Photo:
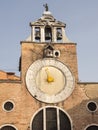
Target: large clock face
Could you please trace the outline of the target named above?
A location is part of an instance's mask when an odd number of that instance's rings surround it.
[[[60,61],[53,59],[46,59],[46,58],[44,59],[35,61],[29,68],[26,75],[26,83],[28,91],[30,92],[32,96],[39,100],[43,102],[50,103],[56,103],[66,99],[66,98],[70,96],[74,88],[74,79],[71,72],[70,71],[67,66],[60,62]]]
[[[65,83],[65,78],[63,73],[57,68],[53,66],[44,66],[46,67],[42,67],[37,74],[36,79],[36,84],[39,89],[43,92],[51,96],[52,95],[56,94],[60,92],[64,89]]]

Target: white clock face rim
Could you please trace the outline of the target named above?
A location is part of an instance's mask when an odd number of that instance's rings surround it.
[[[71,72],[66,65],[65,65],[61,62],[57,60],[53,59],[45,58],[46,59],[41,59],[36,61],[31,65],[27,71],[26,76],[26,84],[27,88],[31,95],[37,99],[37,100],[47,103],[56,103],[61,101],[64,100],[70,96],[74,88],[74,79]],[[42,68],[47,66],[51,66],[56,68],[60,70],[64,76],[66,80],[66,82],[63,88],[63,90],[56,94],[48,95],[50,94],[45,93],[38,88],[36,82],[36,77],[38,73],[41,69]]]

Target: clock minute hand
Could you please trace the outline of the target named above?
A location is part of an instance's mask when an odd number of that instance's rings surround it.
[[[49,72],[48,68],[45,69],[47,76],[47,82],[49,83],[54,82],[54,79]]]

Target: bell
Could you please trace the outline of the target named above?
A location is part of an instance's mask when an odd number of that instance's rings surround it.
[[[51,39],[51,35],[48,31],[46,34],[45,32],[45,40],[50,40]]]
[[[59,32],[57,32],[57,40],[61,40],[62,38],[62,34]]]
[[[40,39],[40,31],[36,31],[35,34],[35,39],[38,40]]]

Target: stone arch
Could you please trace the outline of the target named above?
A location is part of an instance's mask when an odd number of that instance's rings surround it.
[[[33,116],[30,124],[31,128],[30,130],[40,130],[38,129],[43,130],[62,130],[66,129],[68,130],[72,130],[72,122],[68,114],[69,113],[67,113],[62,109],[58,107],[54,106],[46,106],[48,107],[44,107],[38,110]]]
[[[5,125],[0,126],[0,130],[19,130],[13,125],[9,124],[5,124]]]
[[[88,125],[85,129],[86,130],[98,130],[98,124],[92,124]]]

